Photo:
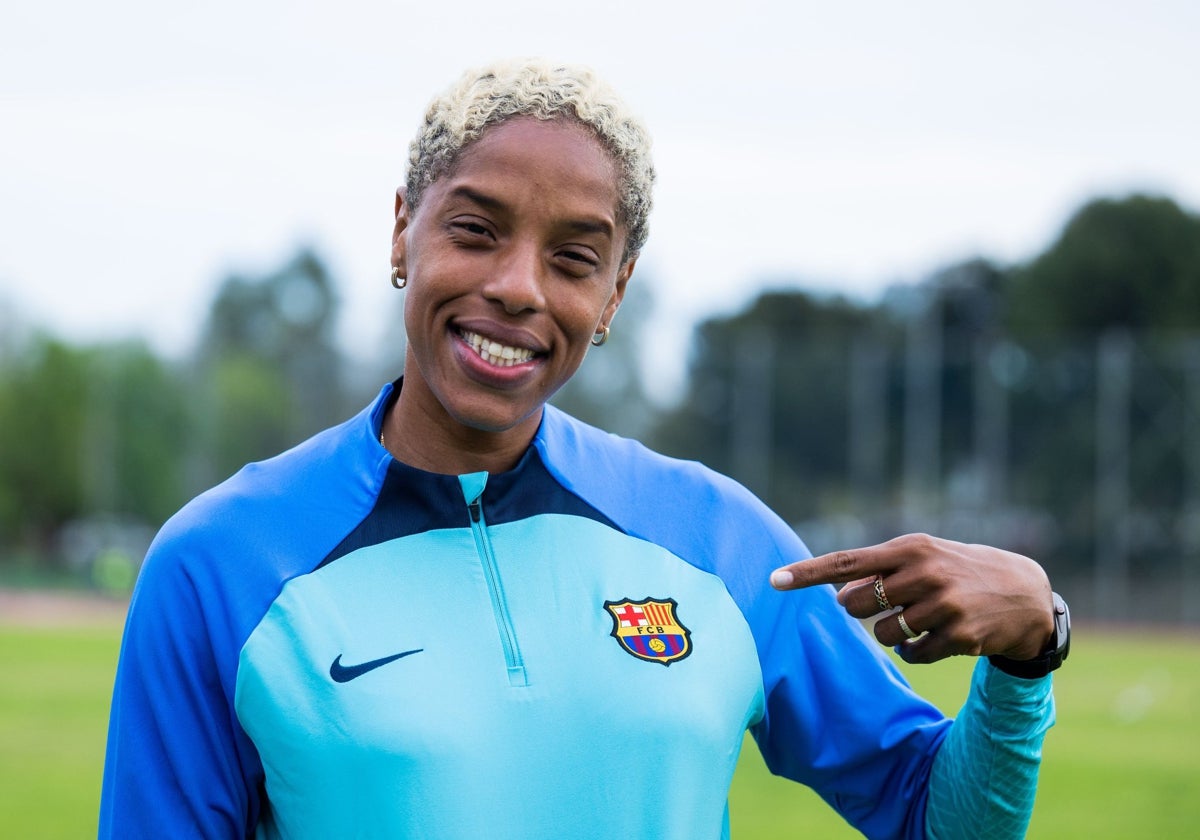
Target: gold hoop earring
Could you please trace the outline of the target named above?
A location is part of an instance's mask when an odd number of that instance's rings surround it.
[[[404,289],[407,283],[407,278],[400,275],[400,267],[393,267],[391,273],[391,282],[394,288],[399,289]]]
[[[598,347],[606,343],[609,337],[610,329],[608,325],[601,325],[592,338],[590,343],[594,346]]]

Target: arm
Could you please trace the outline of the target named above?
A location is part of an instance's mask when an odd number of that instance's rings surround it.
[[[970,694],[936,755],[930,780],[926,818],[926,833],[929,838],[980,837],[1024,837],[1033,808],[1044,733],[1054,724],[1055,713],[1050,676],[1029,680],[1007,675],[981,658],[974,669]]]
[[[934,760],[952,724],[937,708],[915,694],[882,648],[873,644],[859,623],[840,609],[830,587],[816,587],[805,592],[786,595],[769,591],[750,614],[758,629],[766,706],[762,720],[751,728],[769,770],[812,788],[854,828],[871,838],[923,838],[927,793]],[[770,604],[777,604],[778,613],[767,612]]]
[[[929,663],[954,655],[989,656],[1009,671],[1029,671],[1059,639],[1057,607],[1042,568],[1027,558],[985,546],[966,545],[924,536],[908,536],[869,548],[840,552],[779,568],[771,577],[777,589],[794,589],[832,582],[846,583],[836,598],[849,615],[860,619],[878,615],[873,631],[880,642],[893,647],[908,662]],[[1004,673],[982,659],[977,667],[967,703],[938,750],[928,783],[928,804],[924,824],[928,836],[977,836],[994,837],[1023,836],[1032,808],[1043,736],[1055,718],[1049,678],[1027,679]]]
[[[99,825],[99,838],[235,838],[252,836],[257,819],[261,769],[255,751],[235,721],[228,684],[238,655],[234,640],[224,628],[222,613],[229,605],[181,562],[179,548],[161,537],[148,558],[131,604],[119,661],[110,718]]]

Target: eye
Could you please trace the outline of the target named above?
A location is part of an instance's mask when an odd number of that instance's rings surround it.
[[[491,240],[495,238],[489,226],[482,220],[470,217],[464,218],[460,217],[450,221],[449,228],[454,236],[467,242],[474,243]]]
[[[574,247],[566,247],[556,252],[556,257],[567,272],[581,277],[591,273],[599,266],[600,261],[597,255],[589,249]]]

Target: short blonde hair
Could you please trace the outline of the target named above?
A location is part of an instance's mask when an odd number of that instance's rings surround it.
[[[620,172],[618,217],[628,231],[624,259],[635,257],[646,241],[655,172],[651,159],[649,134],[617,94],[588,67],[557,64],[535,58],[497,63],[465,73],[454,85],[430,103],[420,128],[409,149],[409,166],[406,182],[406,200],[412,210],[417,208],[427,188],[452,170],[466,148],[481,137],[486,129],[513,117],[530,116],[544,120],[571,119],[592,130],[604,148],[610,153]]]

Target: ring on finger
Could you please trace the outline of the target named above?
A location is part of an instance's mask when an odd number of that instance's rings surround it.
[[[914,632],[905,619],[902,613],[897,615],[900,628],[907,638],[911,640],[918,638],[921,634],[917,632]]]
[[[889,611],[893,608],[888,599],[885,591],[882,577],[877,577],[874,582],[873,587],[876,601],[880,611]]]

